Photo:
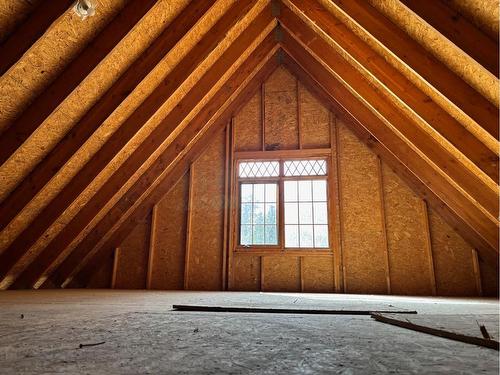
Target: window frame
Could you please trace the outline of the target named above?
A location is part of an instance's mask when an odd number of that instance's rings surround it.
[[[333,211],[332,192],[332,166],[330,149],[303,149],[298,150],[254,151],[243,151],[234,153],[233,164],[233,182],[235,187],[232,191],[231,201],[234,205],[233,213],[231,218],[234,224],[232,252],[245,253],[255,255],[260,254],[264,255],[276,253],[283,255],[331,255],[333,251],[334,236],[332,215]],[[296,181],[303,180],[325,180],[327,185],[328,247],[317,248],[311,247],[301,247],[285,248],[284,200],[284,182],[288,180]],[[278,245],[273,245],[260,244],[256,245],[240,245],[241,230],[240,226],[241,210],[241,185],[246,183],[252,184],[261,183],[277,183],[278,187],[277,198],[277,227]],[[313,160],[315,159],[326,160],[327,173],[323,176],[284,176],[284,162],[290,160]],[[279,161],[279,176],[271,177],[239,177],[239,163],[244,162],[258,162],[261,161]]]

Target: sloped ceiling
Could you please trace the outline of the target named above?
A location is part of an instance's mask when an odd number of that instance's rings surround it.
[[[404,180],[492,263],[498,259],[498,38],[494,37],[499,28],[477,13],[470,14],[446,1],[427,2],[390,0],[378,1],[351,0],[215,1],[96,1],[96,16],[81,20],[64,0],[20,6],[18,1],[8,0],[0,7],[0,57],[0,163],[0,289],[67,285],[72,279],[85,277],[96,264],[119,243],[139,219],[143,218],[187,169],[214,133],[225,126],[231,117],[279,64],[284,64],[351,127],[354,132],[382,157]]]

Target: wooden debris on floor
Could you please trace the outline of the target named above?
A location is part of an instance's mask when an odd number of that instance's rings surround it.
[[[395,314],[372,313],[371,316],[375,320],[404,328],[470,344],[477,345],[497,350],[499,350],[498,334],[499,328],[498,315],[424,315],[412,316],[410,319],[406,316],[402,316]]]

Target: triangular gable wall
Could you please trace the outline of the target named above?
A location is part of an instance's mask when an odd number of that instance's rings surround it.
[[[65,1],[61,0],[47,19],[38,8],[1,47],[4,53],[13,44],[28,52],[21,56],[3,53],[9,66],[2,66],[2,108],[0,150],[2,188],[0,196],[0,288],[67,286],[78,273],[85,285],[96,264],[106,262],[128,232],[174,184],[182,176],[216,130],[224,126],[247,96],[278,63],[272,55],[280,45],[286,51],[278,53],[278,60],[288,67],[336,115],[478,251],[480,256],[473,256],[477,292],[481,262],[498,263],[498,99],[494,94],[499,83],[482,74],[487,70],[465,58],[461,60],[482,79],[470,78],[435,56],[442,51],[433,51],[387,9],[361,0],[344,1],[304,0],[264,1],[242,0],[237,4],[223,0],[202,2],[198,4],[133,2],[126,5],[103,1],[100,15],[83,23],[69,9],[60,17]],[[69,44],[58,47],[60,37],[76,28],[79,36]],[[63,53],[67,58],[50,67],[51,58]],[[449,46],[451,42],[439,36],[438,46]],[[335,289],[342,287],[338,271],[335,275]],[[445,48],[443,55],[458,57]],[[164,151],[165,139],[172,140]],[[223,256],[221,268],[229,261]],[[221,279],[223,287],[231,280]]]
[[[224,170],[226,143],[231,141],[225,131],[215,134],[205,151],[191,166],[191,172],[183,176],[147,216],[118,247],[113,258],[90,278],[90,286],[129,288],[222,290],[223,272],[229,273],[229,290],[277,290],[321,292],[335,291],[335,273],[341,271],[341,291],[356,293],[385,293],[419,295],[495,295],[494,283],[495,269],[478,259],[477,252],[419,197],[383,162],[349,130],[349,125],[333,114],[284,67],[280,67],[268,79],[263,86],[234,117],[234,142],[227,148],[239,151],[257,151],[262,149],[262,121],[266,124],[266,144],[293,149],[299,148],[298,124],[300,120],[300,145],[303,149],[329,147],[332,136],[338,191],[338,215],[330,214],[339,236],[337,252],[342,254],[338,257],[288,257],[237,255],[228,256],[229,264],[224,262]]]

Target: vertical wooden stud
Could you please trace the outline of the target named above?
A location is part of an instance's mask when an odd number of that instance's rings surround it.
[[[192,192],[193,184],[193,164],[190,165],[189,172],[189,177],[188,198],[188,202],[186,234],[186,240],[185,261],[184,284],[184,288],[186,291],[189,287],[189,267],[191,251],[190,252],[191,242],[190,237],[192,228],[192,224],[193,190]]]
[[[263,265],[265,256],[261,256],[260,259],[259,268],[260,266],[260,291],[263,291],[264,279]]]
[[[300,284],[301,292],[304,292],[304,275],[303,258],[305,257],[299,257],[299,262],[300,280]]]
[[[148,259],[147,278],[147,284],[146,282],[147,289],[151,289],[152,279],[153,265],[155,252],[156,240],[157,213],[158,208],[155,203],[152,210],[152,217],[150,231],[150,238],[149,255]]]
[[[116,248],[114,252],[113,266],[111,284],[111,289],[115,289],[116,284],[117,270],[118,266],[119,248]]]
[[[430,280],[432,293],[434,296],[437,295],[436,279],[435,274],[435,270],[433,258],[432,245],[429,223],[428,211],[427,204],[425,200],[421,200],[421,213],[426,236],[426,248],[428,257],[429,267]]]
[[[236,201],[235,203],[237,185],[236,180],[236,176],[234,162],[234,117],[232,117],[230,123],[229,130],[230,144],[231,142],[230,153],[229,167],[230,183],[228,191],[230,192],[229,209],[228,207],[229,213],[228,258],[228,268],[227,289],[232,291],[234,283],[233,266],[234,250],[236,238],[235,228],[236,212]]]
[[[345,272],[343,264],[342,220],[341,207],[340,178],[339,144],[338,137],[338,128],[336,118],[329,110],[330,136],[331,160],[331,169],[329,174],[330,208],[330,216],[332,219],[330,225],[330,232],[331,240],[335,244],[333,257],[334,267],[334,285],[336,293],[345,292]]]
[[[297,122],[298,128],[297,126],[298,132],[298,143],[299,149],[302,149],[301,130],[302,123],[301,108],[301,99],[299,83],[298,79],[296,79],[296,90],[297,110]]]
[[[229,243],[228,239],[229,231],[229,198],[230,200],[229,191],[230,168],[231,156],[231,145],[230,130],[231,124],[230,122],[226,125],[225,134],[225,157],[224,164],[225,168],[224,175],[224,213],[223,236],[223,248],[222,271],[222,290],[227,290],[227,271]]]
[[[471,249],[472,253],[473,267],[476,285],[476,288],[478,296],[482,296],[483,294],[481,280],[480,270],[478,257],[477,250],[475,249]]]
[[[385,206],[383,183],[382,166],[381,162],[380,157],[377,156],[377,166],[378,174],[379,190],[381,206],[380,208],[382,217],[382,224],[383,238],[385,250],[386,270],[386,274],[387,290],[388,294],[391,294],[390,264],[389,251],[387,237],[386,221]]]
[[[262,151],[265,151],[266,146],[265,145],[265,133],[266,129],[265,122],[265,83],[261,83],[261,121],[262,137],[261,141],[262,145]]]

